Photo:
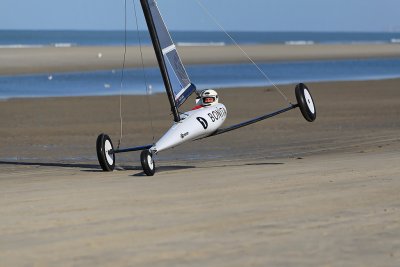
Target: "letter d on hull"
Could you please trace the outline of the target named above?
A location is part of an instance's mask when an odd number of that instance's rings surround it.
[[[198,120],[205,130],[208,128],[208,124],[207,120],[201,117],[197,117],[196,119]]]

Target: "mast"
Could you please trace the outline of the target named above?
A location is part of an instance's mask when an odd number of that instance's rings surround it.
[[[148,28],[152,41],[156,56],[162,76],[168,97],[170,103],[171,109],[175,122],[179,122],[180,118],[177,106],[175,100],[172,87],[171,82],[169,78],[167,69],[159,39],[156,30],[155,24],[153,18],[151,14],[150,8],[148,0],[140,0],[140,1],[144,14]]]

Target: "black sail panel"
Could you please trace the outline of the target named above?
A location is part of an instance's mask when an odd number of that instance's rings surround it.
[[[165,24],[155,0],[146,0],[150,8],[150,12],[154,23],[154,27],[157,35],[159,44],[162,51],[165,66],[171,87],[172,92],[174,97],[176,108],[183,104],[188,97],[194,92],[196,88],[191,82],[186,71],[184,66],[180,58],[175,45]]]

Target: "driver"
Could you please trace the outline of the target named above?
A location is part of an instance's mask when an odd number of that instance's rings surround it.
[[[217,104],[218,104],[218,93],[214,90],[210,89],[206,89],[206,90],[201,91],[199,95],[196,99],[196,104],[197,104],[192,110],[200,109],[201,108],[211,106]]]

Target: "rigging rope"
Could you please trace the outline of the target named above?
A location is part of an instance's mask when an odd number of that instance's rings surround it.
[[[152,132],[152,136],[153,144],[155,141],[154,127],[153,123],[152,110],[150,98],[150,89],[148,83],[148,81],[145,69],[144,59],[142,45],[142,41],[140,35],[138,20],[137,12],[136,7],[135,0],[133,0],[134,13],[135,17],[136,27],[137,36],[139,43],[140,53],[141,57],[141,61],[143,76],[145,82],[146,92],[146,96],[148,107],[148,112],[150,116],[150,123]]]
[[[252,60],[250,56],[246,52],[237,42],[224,28],[215,17],[211,13],[202,2],[201,0],[195,0],[198,4],[203,10],[219,28],[224,32],[235,45],[237,47],[241,50],[241,51],[247,58],[258,70],[264,77],[268,82],[272,84],[272,85],[277,91],[285,100],[287,102],[291,105],[292,105],[285,93],[272,81],[269,77],[258,65],[254,60]]]
[[[119,108],[120,126],[120,137],[118,142],[117,149],[119,149],[122,141],[123,135],[123,127],[122,104],[122,94],[124,77],[126,64],[127,46],[127,0],[125,0],[124,3],[124,50],[122,68],[120,82]],[[144,59],[143,54],[142,47],[142,43],[139,30],[138,19],[136,9],[135,0],[133,0],[134,14],[135,15],[136,27],[137,36],[139,43],[141,57],[141,61],[144,79],[145,81],[147,101],[149,110],[150,117],[150,121],[152,133],[152,138],[153,142],[155,141],[154,128],[153,123],[151,103],[149,97],[149,88],[145,71]]]
[[[123,125],[122,106],[122,96],[123,84],[125,67],[126,63],[127,45],[127,0],[125,0],[124,7],[124,48],[123,61],[121,74],[120,85],[119,105],[120,127],[120,138],[118,142],[117,149],[119,149],[122,141],[123,135]]]

